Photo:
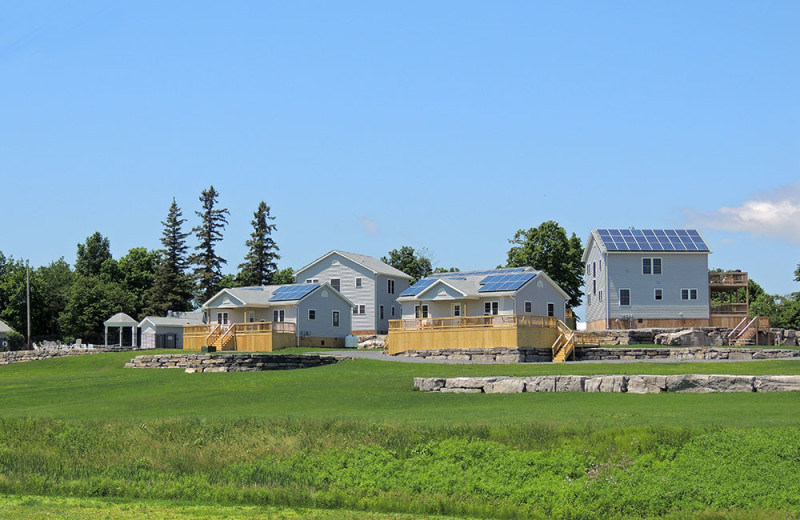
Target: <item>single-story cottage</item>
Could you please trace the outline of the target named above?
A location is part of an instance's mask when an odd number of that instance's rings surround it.
[[[203,325],[205,313],[201,311],[183,312],[169,311],[166,317],[146,316],[138,325],[141,332],[141,349],[154,348],[183,349],[183,334],[185,325]]]

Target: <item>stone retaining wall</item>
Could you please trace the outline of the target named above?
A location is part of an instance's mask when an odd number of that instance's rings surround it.
[[[335,356],[319,355],[246,354],[168,354],[164,355],[145,355],[137,356],[124,366],[128,368],[167,369],[171,368],[184,369],[187,373],[204,372],[234,372],[299,369],[321,366],[336,363],[344,358]]]
[[[576,348],[576,360],[583,361],[641,360],[669,359],[679,361],[706,360],[733,360],[740,361],[774,359],[785,359],[800,358],[800,350],[735,347],[719,347],[715,348],[703,347],[670,348],[660,347],[628,348],[582,347]]]
[[[449,378],[414,378],[414,386],[424,392],[457,393],[512,393],[535,392],[604,392],[644,394],[670,392],[685,393],[756,392],[800,391],[800,375],[780,375],[762,376],[686,374],[684,375],[615,375],[593,376],[559,375],[528,377],[471,377]]]
[[[446,361],[450,360],[491,363],[503,363],[548,362],[552,361],[552,352],[550,348],[500,348],[466,349],[413,350],[396,354],[403,356],[421,358],[433,361]]]
[[[71,348],[51,349],[25,350],[4,352],[0,352],[0,365],[56,358],[61,357],[104,353],[111,352],[127,352],[137,350],[140,348],[126,347],[93,347],[91,348]]]
[[[658,328],[607,330],[590,331],[599,335],[599,345],[640,345],[649,344],[679,346],[721,346],[727,343],[731,329],[715,327],[698,327],[685,329],[665,328]],[[772,328],[759,331],[758,344],[770,346],[800,346],[800,331]]]
[[[736,360],[783,359],[800,358],[800,350],[782,349],[718,347],[720,348],[698,347],[674,348],[658,347],[630,348],[580,347],[575,350],[576,361],[644,360],[669,359],[679,361],[702,360]],[[552,361],[552,349],[544,348],[488,348],[484,349],[449,349],[408,351],[397,355],[422,358],[432,361],[459,361],[493,363],[517,363],[548,362]]]

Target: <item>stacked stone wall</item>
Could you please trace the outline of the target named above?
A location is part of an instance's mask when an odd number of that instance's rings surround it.
[[[345,358],[336,356],[316,355],[247,354],[167,354],[165,355],[147,355],[137,356],[124,366],[128,368],[171,369],[182,369],[189,373],[202,372],[230,372],[283,370],[308,368],[333,364]]]
[[[114,352],[127,352],[137,350],[140,348],[126,347],[92,347],[90,348],[57,348],[30,350],[24,350],[4,352],[0,352],[0,365],[42,360],[70,356],[74,356]]]
[[[414,378],[414,386],[422,392],[456,393],[514,393],[537,392],[602,392],[643,394],[671,392],[678,393],[710,393],[800,391],[800,375],[777,375],[761,376],[737,375],[681,374],[683,375],[606,375],[600,376],[558,375],[527,377],[470,377],[448,378]]]
[[[552,361],[552,352],[550,348],[508,348],[499,347],[495,348],[418,350],[404,352],[396,355],[401,355],[409,357],[422,358],[432,361],[463,361],[481,363],[514,363],[547,362]]]

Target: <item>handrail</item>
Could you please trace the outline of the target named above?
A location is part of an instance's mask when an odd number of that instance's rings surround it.
[[[729,337],[735,335],[741,325],[742,326],[748,319],[748,317],[744,317],[731,331],[729,334]]]
[[[736,337],[736,339],[740,338],[744,333],[748,331],[753,324],[758,318],[759,317],[754,317],[744,328]]]
[[[210,345],[214,343],[220,334],[221,324],[217,324],[211,329],[209,333],[206,337],[206,344]]]
[[[224,350],[227,345],[231,340],[231,339],[235,340],[238,323],[234,323],[228,329],[220,338],[220,349]]]
[[[514,327],[543,328],[551,328],[557,326],[557,318],[546,316],[500,314],[496,315],[449,317],[442,317],[414,318],[394,320],[389,320],[389,331],[409,331],[451,329]]]

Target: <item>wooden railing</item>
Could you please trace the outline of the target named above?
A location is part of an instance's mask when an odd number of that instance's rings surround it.
[[[557,326],[559,333],[559,335],[551,347],[552,353],[552,358],[554,362],[562,362],[567,360],[572,353],[574,356],[574,348],[575,346],[574,337],[576,333],[565,324],[559,320],[557,320]]]
[[[749,282],[748,275],[749,274],[745,272],[732,271],[728,272],[709,272],[709,285],[714,285],[723,286],[727,285],[736,286],[747,286]]]
[[[747,315],[749,311],[749,305],[746,303],[728,303],[712,302],[710,305],[710,310],[712,314],[732,314]]]
[[[389,332],[430,330],[458,329],[469,328],[510,328],[514,327],[537,328],[551,328],[556,327],[558,321],[556,317],[521,315],[490,315],[486,316],[456,317],[444,317],[411,319],[389,320]]]

